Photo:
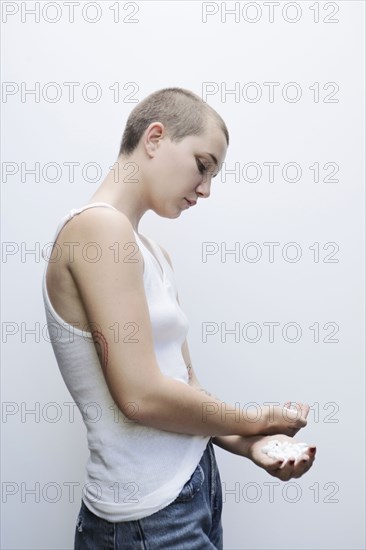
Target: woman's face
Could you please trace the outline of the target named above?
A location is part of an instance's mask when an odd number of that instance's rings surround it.
[[[199,136],[189,136],[177,143],[172,141],[165,135],[160,139],[153,157],[149,163],[150,196],[152,209],[158,214],[164,217],[175,218],[179,216],[182,211],[191,207],[187,201],[196,202],[201,198],[209,197],[212,178],[219,172],[226,156],[227,146],[225,135],[215,122],[209,121],[204,133]]]

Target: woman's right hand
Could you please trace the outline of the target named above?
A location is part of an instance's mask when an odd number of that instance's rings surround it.
[[[292,478],[299,478],[310,469],[315,459],[316,449],[315,445],[308,446],[308,448],[302,452],[300,456],[287,459],[279,458],[271,458],[262,451],[263,447],[275,439],[283,443],[294,444],[298,443],[292,439],[282,434],[273,436],[256,436],[247,438],[246,455],[254,463],[265,470],[271,475],[283,481],[288,481]]]
[[[266,417],[264,430],[260,433],[264,435],[283,434],[293,438],[299,430],[307,425],[307,418],[310,408],[309,404],[286,402],[283,407],[277,406],[267,409],[265,413]]]

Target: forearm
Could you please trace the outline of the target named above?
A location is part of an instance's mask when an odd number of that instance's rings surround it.
[[[250,458],[249,452],[250,446],[251,436],[227,435],[229,436],[215,436],[212,438],[212,442],[219,447],[233,454],[243,457]]]
[[[216,436],[249,436],[263,433],[268,427],[267,417],[264,413],[259,420],[257,417],[257,412],[243,416],[237,408],[233,405],[222,401],[202,388],[193,386],[168,377],[163,376],[158,384],[154,385],[151,392],[143,396],[138,404],[139,415],[134,419],[142,424],[159,429],[186,434]],[[234,438],[228,442],[233,449]]]

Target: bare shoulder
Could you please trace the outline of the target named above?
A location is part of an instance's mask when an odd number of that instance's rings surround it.
[[[141,283],[143,275],[143,260],[134,236],[132,225],[127,217],[120,211],[105,207],[98,208],[92,207],[74,215],[62,228],[56,240],[55,257],[47,266],[46,281],[48,294],[53,307],[59,315],[65,322],[77,326],[86,326],[88,320],[82,298],[82,293],[87,282],[91,278],[95,289],[109,274],[114,280],[121,275],[121,269],[124,273],[124,280],[129,282],[129,289],[134,283],[142,292]],[[105,288],[103,294],[107,293]]]
[[[79,233],[82,238],[85,233],[89,235],[91,231],[94,234],[101,231],[106,233],[116,228],[117,229],[129,233],[131,237],[133,234],[133,228],[131,222],[125,214],[118,210],[105,207],[92,207],[84,210],[72,218],[68,224],[69,230],[71,232]]]
[[[126,215],[118,210],[104,207],[98,208],[95,207],[84,210],[79,214],[77,214],[66,224],[63,242],[70,241],[74,242],[75,255],[87,261],[82,263],[93,263],[93,257],[98,258],[103,255],[105,260],[107,254],[119,262],[122,256],[126,255],[134,249],[138,255],[139,253],[132,224]],[[68,268],[72,268],[69,262]]]

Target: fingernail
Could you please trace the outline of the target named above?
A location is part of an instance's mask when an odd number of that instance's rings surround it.
[[[311,453],[315,453],[316,447],[310,447],[309,450]]]

